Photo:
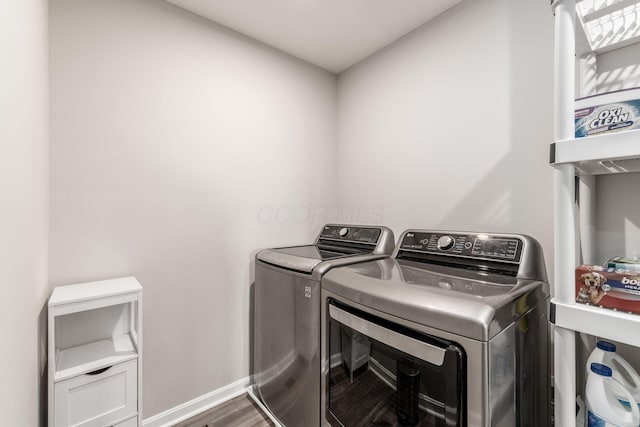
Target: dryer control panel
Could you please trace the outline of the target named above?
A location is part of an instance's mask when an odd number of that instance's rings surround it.
[[[409,231],[404,235],[399,250],[435,254],[494,260],[503,262],[520,263],[523,247],[523,241],[517,237],[488,234],[435,232],[417,231]]]

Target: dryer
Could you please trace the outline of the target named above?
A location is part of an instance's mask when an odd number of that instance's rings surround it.
[[[403,233],[392,258],[333,269],[322,278],[323,323],[322,338],[323,356],[321,390],[324,421],[333,426],[355,427],[378,426],[525,426],[538,427],[549,425],[550,405],[548,310],[549,288],[541,246],[532,238],[524,235],[420,230],[410,230]]]
[[[323,227],[314,243],[309,245],[261,250],[256,256],[255,267],[255,292],[254,335],[252,389],[257,398],[282,425],[293,427],[311,427],[320,425],[320,303],[320,281],[324,274],[336,267],[390,257],[395,245],[393,232],[386,227],[328,224]]]

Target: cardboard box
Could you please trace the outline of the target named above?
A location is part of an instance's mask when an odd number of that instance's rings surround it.
[[[575,137],[577,138],[624,130],[640,129],[640,88],[635,88],[596,95],[576,100],[575,107]]]
[[[606,308],[633,313],[640,314],[640,272],[629,271],[625,270],[617,270],[600,266],[588,265],[582,265],[575,269],[576,302]]]

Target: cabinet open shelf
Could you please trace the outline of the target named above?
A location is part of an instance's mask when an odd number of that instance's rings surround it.
[[[123,427],[140,426],[142,418],[142,287],[134,277],[121,278],[56,287],[49,298],[48,307],[48,423],[49,427],[76,426],[114,426]]]
[[[118,363],[137,358],[138,354],[134,343],[130,335],[126,334],[115,337],[111,339],[106,339],[64,349],[58,349],[56,356],[56,370],[54,378],[54,382],[56,382],[79,375],[85,374],[99,369],[106,368]]]
[[[550,145],[550,161],[551,165],[571,163],[575,166],[578,175],[596,175],[617,173],[640,172],[640,130],[628,130],[619,132],[560,141]]]
[[[551,320],[556,326],[575,331],[631,345],[640,347],[640,334],[637,332],[640,328],[640,315],[623,312],[575,303],[562,303],[554,299],[551,301]]]

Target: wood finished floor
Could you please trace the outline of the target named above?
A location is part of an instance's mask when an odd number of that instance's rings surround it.
[[[274,426],[274,423],[270,420],[247,394],[243,394],[193,417],[173,426],[176,427],[246,427],[265,427]]]

